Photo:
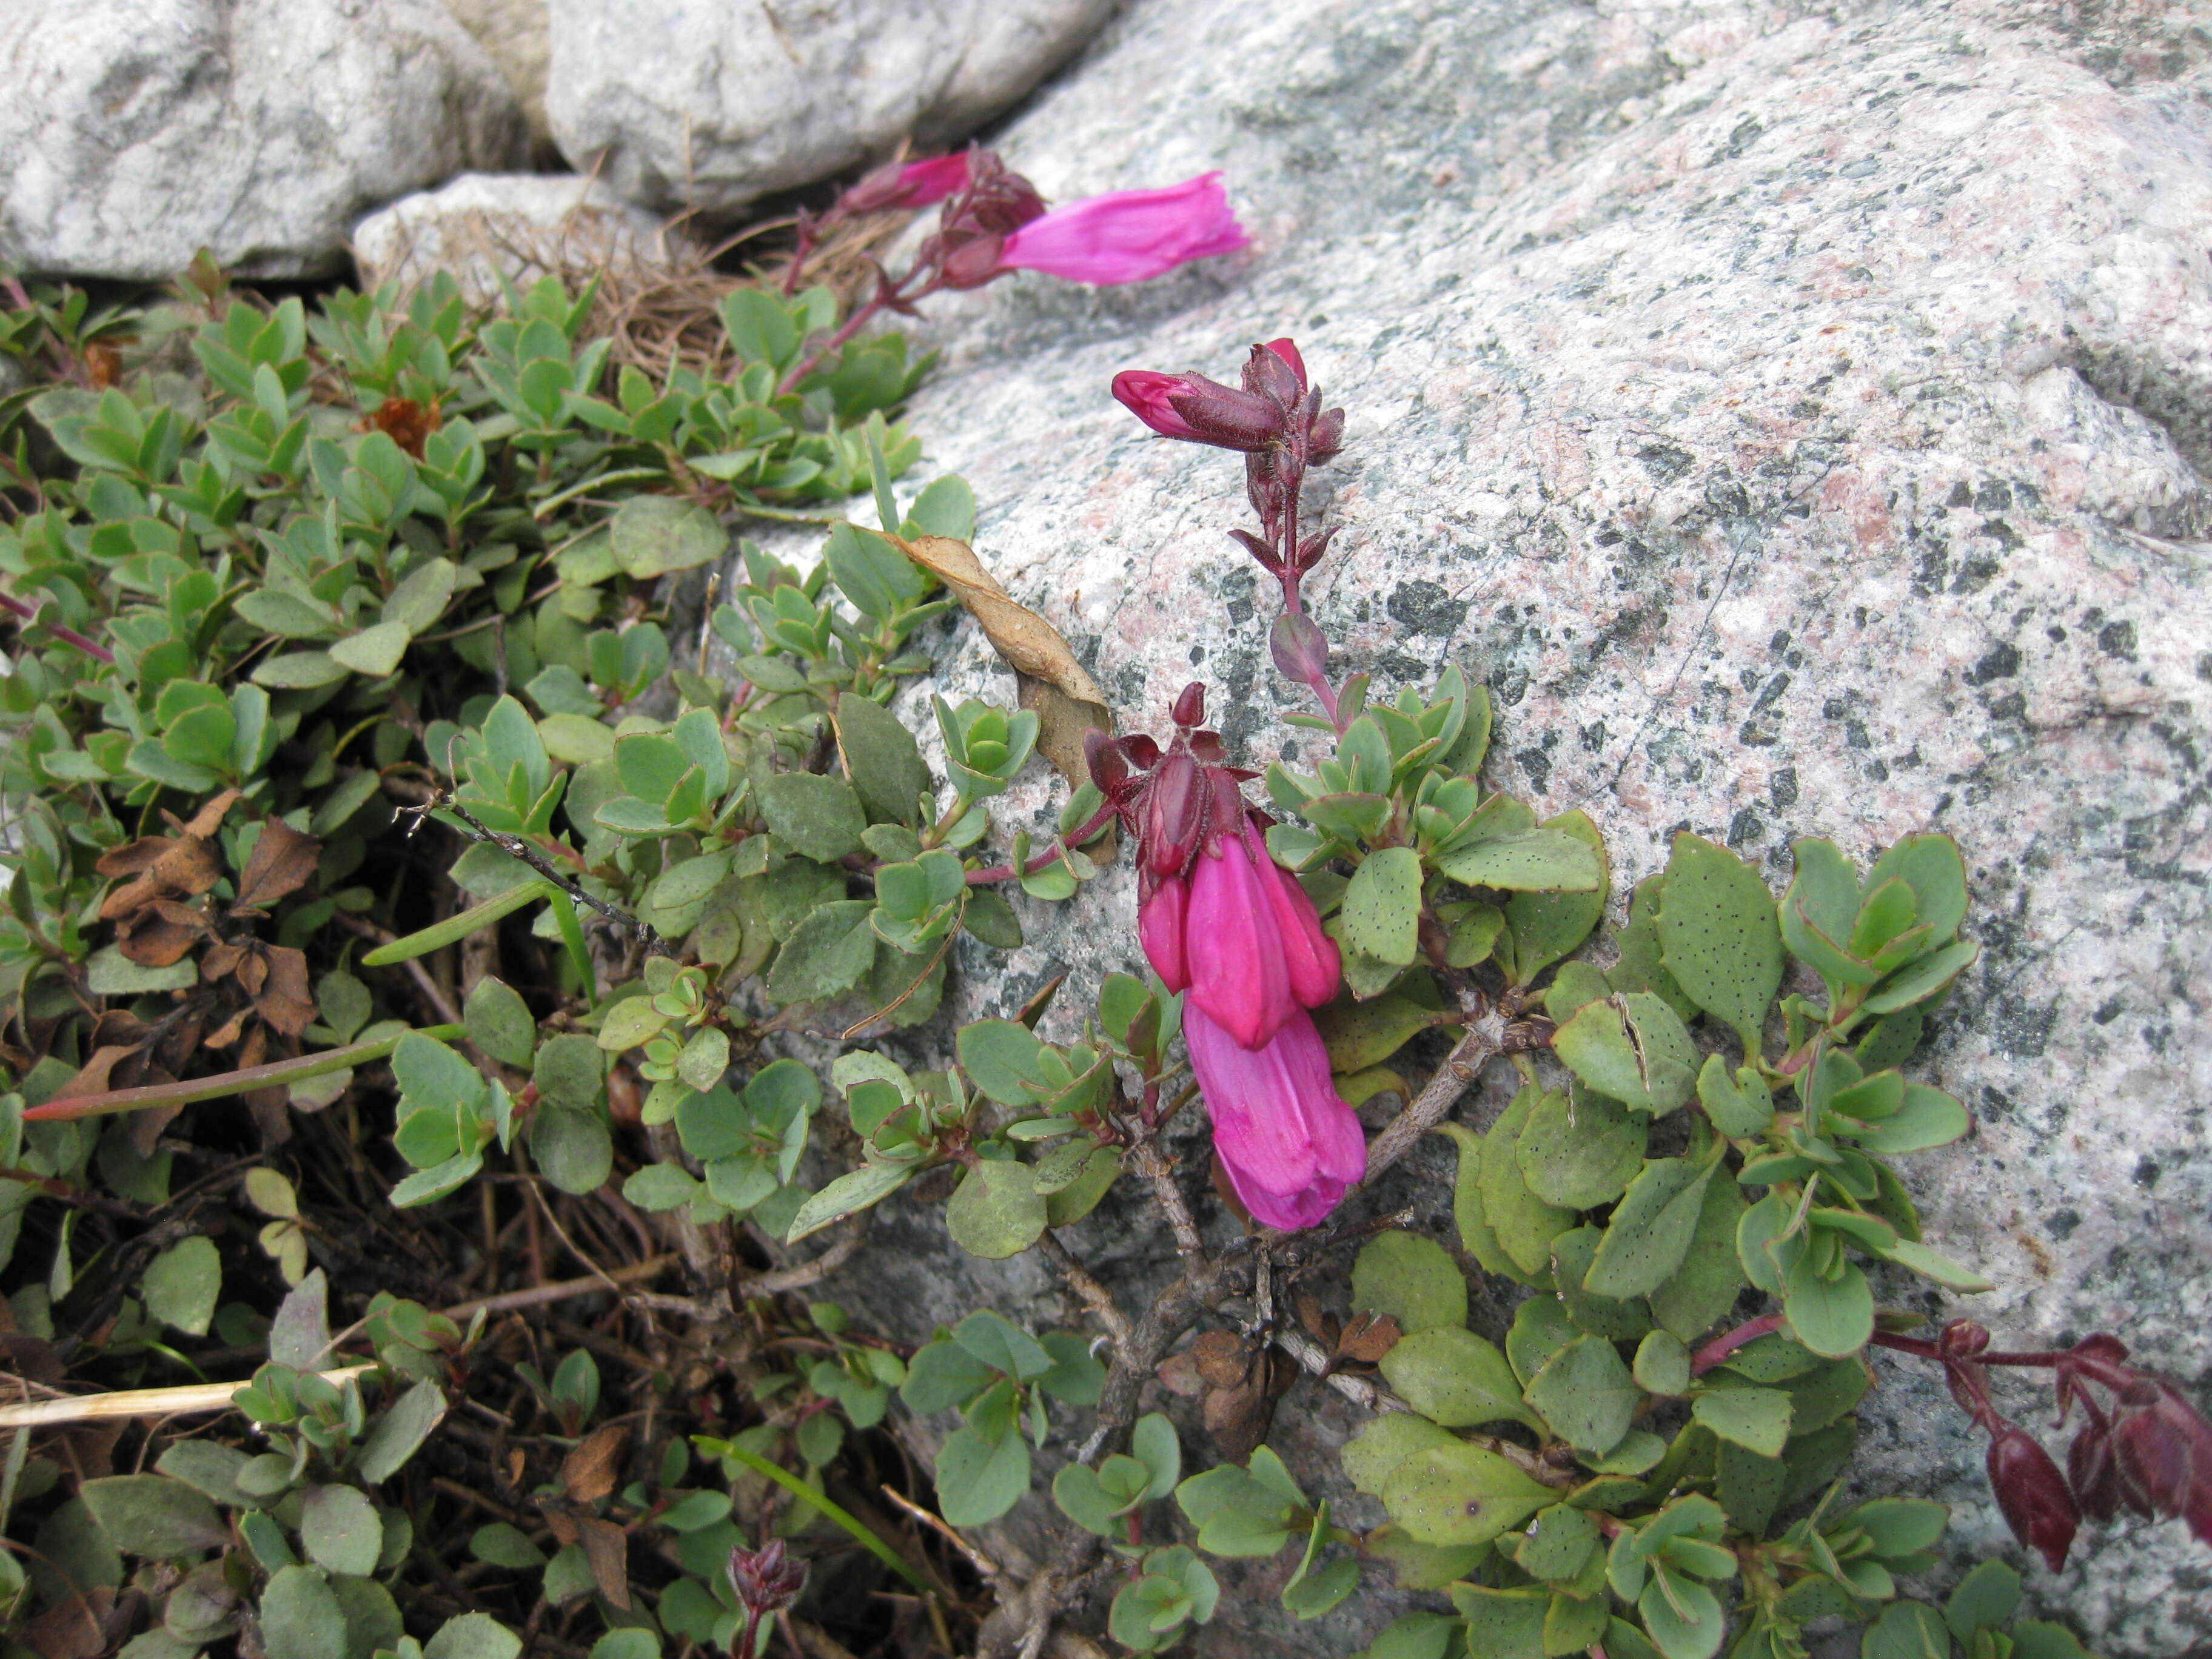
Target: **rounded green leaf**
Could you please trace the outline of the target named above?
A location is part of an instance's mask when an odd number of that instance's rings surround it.
[[[1556,1499],[1557,1494],[1497,1454],[1463,1443],[1419,1451],[1404,1460],[1387,1480],[1382,1497],[1392,1519],[1418,1542],[1444,1547],[1483,1544]]]
[[[363,1577],[375,1571],[383,1540],[382,1524],[374,1507],[362,1492],[351,1486],[326,1485],[308,1487],[302,1498],[300,1532],[302,1546],[311,1560],[333,1572]]]
[[[1394,966],[1410,964],[1415,957],[1423,877],[1419,853],[1410,847],[1386,848],[1369,854],[1354,873],[1344,894],[1341,914],[1345,941],[1365,955]]]
[[[1518,1382],[1504,1354],[1492,1344],[1461,1326],[1437,1325],[1401,1339],[1382,1358],[1379,1367],[1392,1387],[1422,1416],[1448,1428],[1507,1420],[1531,1422]]]
[[[1028,1489],[1032,1468],[1029,1449],[1018,1431],[1011,1427],[994,1442],[971,1428],[963,1427],[950,1436],[936,1457],[935,1474],[940,1514],[949,1525],[965,1527],[986,1524],[1006,1514]]]
[[[1728,849],[1686,831],[1675,836],[1657,919],[1664,966],[1692,1001],[1740,1034],[1747,1054],[1756,1054],[1767,1010],[1782,981],[1783,948],[1774,897],[1759,872]]]
[[[1464,1327],[1468,1313],[1468,1286],[1463,1275],[1443,1247],[1419,1235],[1395,1230],[1380,1234],[1362,1249],[1352,1269],[1352,1307],[1395,1318],[1401,1331],[1409,1334],[1435,1326]]]
[[[1033,1245],[1047,1224],[1046,1199],[1036,1192],[1030,1166],[1010,1161],[988,1160],[968,1171],[945,1208],[946,1226],[955,1242],[972,1255],[995,1261],[1010,1257]]]
[[[139,1291],[149,1316],[176,1329],[194,1335],[205,1335],[213,1316],[222,1283],[221,1261],[212,1240],[197,1236],[185,1239],[156,1258],[146,1269]]]
[[[1601,1455],[1611,1450],[1627,1433],[1642,1393],[1609,1340],[1586,1334],[1568,1344],[1551,1358],[1528,1385],[1526,1399],[1558,1435],[1579,1450]]]
[[[1641,1166],[1649,1136],[1649,1121],[1607,1096],[1584,1092],[1578,1097],[1548,1092],[1534,1104],[1515,1142],[1516,1157],[1528,1189],[1546,1203],[1571,1210],[1589,1209],[1618,1199]]]
[[[311,1567],[285,1566],[272,1576],[260,1598],[259,1616],[262,1644],[268,1659],[329,1659],[347,1651],[347,1629],[343,1610],[323,1575]]]

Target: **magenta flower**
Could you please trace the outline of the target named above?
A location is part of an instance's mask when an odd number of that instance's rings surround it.
[[[1148,279],[1193,260],[1226,253],[1249,245],[1249,237],[1237,222],[1216,171],[1164,189],[1112,192],[1064,204],[1024,225],[1006,238],[998,259],[1001,269],[1033,269],[1071,281],[1108,286]]]
[[[1186,1044],[1213,1124],[1215,1149],[1237,1195],[1251,1215],[1265,1224],[1286,1231],[1311,1227],[1325,1218],[1366,1171],[1366,1145],[1358,1118],[1335,1091],[1324,1046],[1309,1013],[1295,1008],[1267,1043],[1255,1048],[1243,1046],[1194,1002],[1186,1005],[1182,1021]]]
[[[1087,740],[1092,776],[1138,840],[1140,945],[1167,988],[1188,993],[1182,1020],[1191,1060],[1214,1124],[1216,1149],[1245,1209],[1263,1223],[1286,1230],[1310,1226],[1325,1218],[1365,1171],[1365,1140],[1356,1116],[1334,1090],[1325,1049],[1307,1010],[1330,1000],[1340,981],[1340,954],[1302,887],[1274,862],[1238,785],[1249,774],[1224,765],[1218,734],[1202,729],[1204,688],[1193,684],[1176,700],[1174,743],[1165,753],[1148,735],[1110,738],[1096,732]]]

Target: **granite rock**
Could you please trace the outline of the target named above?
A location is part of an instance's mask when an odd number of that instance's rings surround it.
[[[434,0],[157,0],[153,3],[22,2],[0,10],[0,264],[27,271],[155,281],[173,276],[204,246],[242,276],[272,277],[319,276],[343,267],[346,233],[368,209],[470,167],[501,167],[520,161],[525,131],[513,95],[482,51]]]
[[[2201,1390],[2212,1364],[2202,1291],[2212,1254],[2209,869],[2212,866],[2212,504],[2200,472],[2212,447],[2212,76],[2193,14],[2148,3],[2076,13],[1996,0],[1856,6],[1432,3],[1434,0],[1138,0],[1000,140],[1008,161],[1062,197],[1224,167],[1255,248],[1146,286],[1093,291],[1027,276],[962,298],[924,325],[946,361],[912,410],[933,465],[966,476],[982,505],[977,549],[1009,588],[1066,631],[1129,724],[1162,731],[1176,690],[1202,677],[1237,759],[1255,766],[1311,742],[1276,720],[1304,695],[1272,670],[1263,641],[1276,602],[1223,532],[1245,514],[1236,458],[1149,436],[1107,396],[1124,367],[1232,374],[1251,341],[1294,335],[1348,434],[1318,493],[1345,528],[1318,577],[1313,608],[1350,669],[1394,691],[1456,660],[1492,687],[1500,717],[1487,776],[1549,811],[1583,806],[1609,837],[1619,893],[1661,863],[1677,826],[1723,840],[1784,883],[1794,836],[1832,836],[1861,858],[1912,830],[1952,831],[1966,851],[1982,955],[1915,1063],[1977,1113],[1967,1142],[1903,1161],[1932,1242],[1995,1279],[1993,1293],[1926,1304],[1973,1315],[2024,1346],[2106,1329]],[[2175,1654],[2212,1629],[2212,1559],[2174,1523],[2085,1530],[2064,1574],[2029,1573],[2032,1596],[2116,1659]],[[1864,1416],[1863,1486],[1950,1502],[1957,1561],[2014,1550],[1980,1474],[1981,1445],[1923,1370],[1887,1362]],[[1061,1034],[1103,974],[1135,960],[1133,886],[1125,867],[1060,909],[1023,903],[1030,941],[1011,958],[964,957],[957,1013],[1002,1012],[1063,970]],[[884,1223],[897,1243],[836,1291],[904,1332],[987,1300],[1041,1324],[1083,1317],[1040,1273],[968,1263],[896,1201]],[[1231,1599],[1202,1645],[1209,1654],[1348,1652],[1403,1603],[1368,1593],[1315,1626],[1292,1626],[1267,1594]],[[1073,1242],[1132,1292],[1166,1271],[1157,1225],[1121,1198]],[[1358,1206],[1416,1204],[1424,1226],[1449,1236],[1448,1160],[1421,1154]],[[1011,680],[971,632],[949,650],[939,690],[1011,699]],[[1286,1432],[1323,1445],[1342,1428],[1309,1388],[1285,1406]],[[1061,798],[1042,776],[1000,804],[1009,829]],[[2014,1382],[2002,1394],[2025,1422],[2048,1424],[2046,1392]]]
[[[351,242],[364,285],[395,281],[409,287],[437,270],[453,273],[471,304],[489,304],[500,298],[501,276],[524,288],[548,271],[629,273],[669,265],[676,256],[681,234],[666,229],[659,218],[623,201],[600,182],[576,175],[466,173],[438,189],[404,198],[370,216],[355,228]]]
[[[1113,9],[1114,0],[846,0],[801,7],[707,0],[552,0],[547,113],[560,149],[579,170],[597,171],[628,198],[654,210],[732,210],[769,191],[811,183],[887,151],[908,137],[924,146],[953,143],[1023,97],[1085,40]]]
[[[535,147],[551,153],[552,140],[544,106],[550,56],[550,23],[546,0],[442,0],[447,9],[493,60],[520,103]]]

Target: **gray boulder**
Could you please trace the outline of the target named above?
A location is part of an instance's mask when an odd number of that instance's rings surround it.
[[[404,198],[368,216],[355,228],[351,241],[365,286],[395,281],[408,288],[440,270],[454,275],[470,304],[489,304],[501,297],[502,276],[523,289],[549,271],[562,273],[573,284],[587,273],[631,275],[669,265],[675,251],[659,219],[617,198],[604,184],[576,175],[466,173],[438,189]]]
[[[368,209],[469,168],[511,167],[521,161],[526,134],[514,97],[483,52],[434,0],[162,0],[149,4],[21,0],[0,10],[0,263],[24,270],[147,280],[173,275],[204,246],[224,264],[253,277],[322,276],[343,266],[345,234]]]
[[[698,0],[553,0],[547,112],[559,149],[579,170],[596,170],[628,198],[653,209],[736,210],[768,191],[812,183],[887,150],[908,136],[924,146],[953,143],[1019,100],[1091,35],[1115,0],[845,0],[800,8]]]
[[[550,153],[553,148],[545,117],[544,100],[550,52],[550,26],[546,0],[443,0],[446,8],[488,53],[519,100],[534,145]]]
[[[1137,0],[1001,143],[1049,196],[1156,183],[1219,166],[1257,246],[1149,285],[1096,291],[1024,276],[934,309],[924,331],[947,358],[912,410],[934,465],[965,474],[982,506],[978,550],[1009,588],[1066,632],[1128,723],[1162,732],[1176,690],[1202,677],[1238,760],[1256,766],[1313,741],[1277,720],[1304,698],[1270,666],[1263,636],[1277,600],[1223,530],[1246,521],[1237,457],[1149,436],[1107,394],[1126,367],[1233,375],[1250,342],[1290,334],[1347,424],[1345,457],[1321,477],[1344,530],[1316,580],[1314,610],[1352,669],[1392,693],[1455,660],[1491,684],[1499,706],[1489,779],[1550,811],[1583,806],[1609,837],[1618,895],[1661,862],[1677,825],[1725,841],[1786,881],[1794,836],[1832,836],[1860,858],[1911,830],[1954,832],[1967,854],[1982,955],[1916,1064],[1978,1115],[1967,1142],[1901,1161],[1933,1243],[1995,1279],[1992,1294],[1936,1301],[2024,1346],[2111,1329],[2149,1364],[2201,1384],[2212,1369],[2203,1290],[2212,1260],[2207,763],[2212,757],[2212,545],[2204,539],[2212,340],[2212,82],[2202,36],[2154,9],[2101,12],[2094,27],[2037,5],[1922,2],[1802,14],[1789,5],[1448,4],[1422,0]],[[2174,1522],[2085,1528],[2063,1575],[2028,1571],[2032,1595],[2114,1657],[2175,1654],[2212,1629],[2212,1559]],[[1864,1488],[1946,1499],[1957,1562],[2014,1550],[1982,1479],[1982,1447],[1926,1367],[1884,1358],[1865,1420]],[[967,1262],[929,1211],[893,1201],[890,1238],[831,1291],[907,1335],[975,1304],[1084,1328],[1083,1310],[1043,1273]],[[1021,904],[1030,939],[1000,978],[988,952],[964,964],[959,1016],[1004,1012],[1063,969],[1061,1036],[1103,974],[1138,960],[1127,866],[1065,907]],[[1259,1576],[1201,1641],[1208,1654],[1348,1652],[1403,1603],[1367,1593],[1312,1627],[1291,1625],[1267,1589]],[[1118,1194],[1070,1243],[1127,1296],[1162,1280],[1171,1254],[1141,1202]],[[1449,1237],[1449,1160],[1441,1145],[1356,1205],[1416,1204],[1424,1226]],[[1281,1414],[1292,1452],[1341,1436],[1340,1404],[1302,1384]],[[1011,700],[1011,678],[970,635],[939,689]],[[2022,1422],[2048,1425],[2048,1390],[2016,1374],[1999,1391]],[[1063,798],[1044,777],[1001,804],[1007,829]]]

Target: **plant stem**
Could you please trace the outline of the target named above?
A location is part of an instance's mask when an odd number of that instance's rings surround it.
[[[58,640],[102,663],[111,665],[115,661],[112,653],[75,629],[58,623],[44,623],[45,628]],[[0,594],[0,608],[26,621],[37,622],[39,613],[36,609],[9,595]]]
[[[1723,1363],[1736,1350],[1761,1337],[1782,1329],[1785,1318],[1780,1312],[1756,1317],[1700,1347],[1692,1358],[1692,1376],[1700,1376]]]
[[[1056,836],[1052,845],[1044,851],[1031,856],[1018,872],[1010,863],[967,872],[965,878],[968,886],[981,886],[1037,873],[1061,858],[1064,850],[1082,846],[1096,837],[1113,818],[1116,810],[1110,802],[1103,805],[1091,818],[1066,836]]]
[[[140,1086],[48,1102],[23,1112],[24,1121],[61,1121],[170,1105],[181,1105],[297,1082],[388,1057],[405,1036],[417,1034],[443,1041],[463,1035],[458,1024],[441,1024],[292,1059],[179,1082]]]

